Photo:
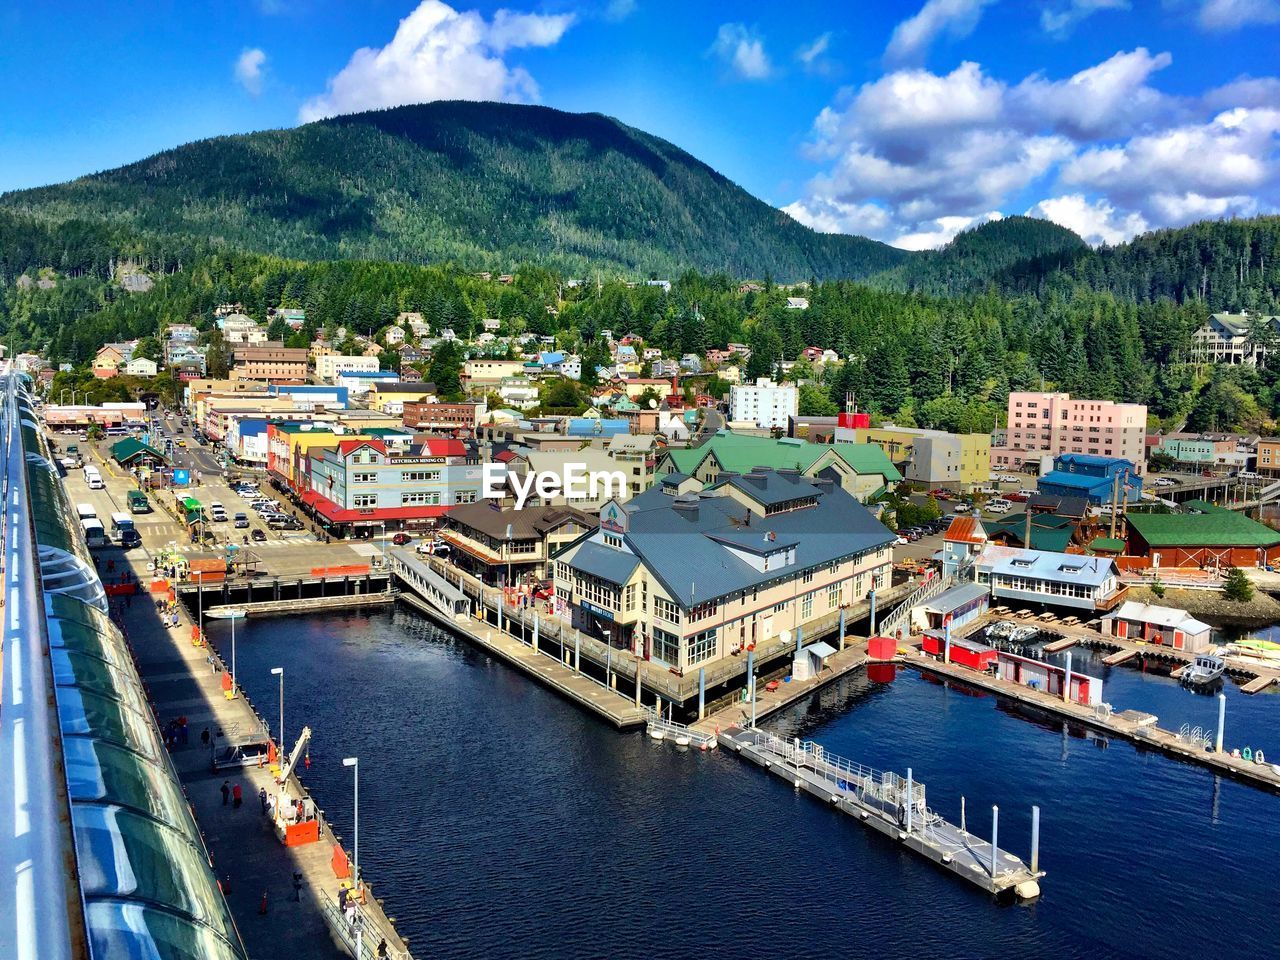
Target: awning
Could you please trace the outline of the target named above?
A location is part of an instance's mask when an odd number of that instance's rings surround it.
[[[804,649],[805,651],[824,659],[837,653],[836,649],[830,645],[824,642],[819,642],[808,645]]]

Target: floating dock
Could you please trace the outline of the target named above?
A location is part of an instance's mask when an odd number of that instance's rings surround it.
[[[1122,664],[1138,656],[1138,651],[1133,649],[1122,649],[1103,658],[1103,663],[1109,666],[1113,666]]]
[[[827,753],[821,745],[810,741],[785,741],[764,731],[734,727],[720,735],[720,742],[738,754],[917,853],[996,896],[1029,900],[1040,896],[1039,879],[1045,874],[1038,870],[1038,808],[1033,822],[1032,861],[1030,867],[1017,857],[999,849],[995,831],[998,813],[993,807],[993,842],[985,841],[940,817],[927,807],[924,784],[891,772],[877,771]]]
[[[1275,682],[1276,677],[1267,675],[1261,675],[1256,677],[1247,683],[1241,688],[1243,693],[1250,694],[1255,694],[1261,692]]]
[[[1065,637],[1048,643],[1044,645],[1043,649],[1045,653],[1055,653],[1063,651],[1077,645],[1078,639],[1074,637]]]

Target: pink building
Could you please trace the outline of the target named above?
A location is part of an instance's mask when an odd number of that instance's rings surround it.
[[[1074,399],[1063,393],[1014,392],[1008,398],[1008,422],[1005,445],[991,447],[991,466],[994,471],[1016,469],[1025,464],[1038,464],[1042,456],[1076,453],[1126,459],[1134,463],[1138,474],[1145,473],[1145,445],[1147,410],[1145,405],[1116,403],[1108,401]]]

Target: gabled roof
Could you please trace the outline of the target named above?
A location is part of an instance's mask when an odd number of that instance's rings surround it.
[[[980,520],[975,517],[957,516],[951,523],[944,535],[944,541],[977,544],[984,544],[987,539],[984,529]]]
[[[1001,575],[1091,586],[1098,586],[1118,573],[1114,559],[1025,549],[998,558],[991,565],[992,576]]]
[[[1026,529],[1026,512],[1016,512],[994,520],[985,520],[984,524],[990,536],[1004,535],[1014,540],[1019,544],[1036,550],[1055,551],[1064,551],[1071,542],[1077,522],[1070,516],[1031,513],[1031,543],[1025,543]]]
[[[1280,533],[1237,512],[1207,505],[1211,508],[1202,513],[1178,514],[1161,514],[1129,513],[1126,518],[1130,529],[1134,531],[1151,547],[1269,547],[1280,544]]]
[[[1126,601],[1105,619],[1122,619],[1154,624],[1177,629],[1193,634],[1197,634],[1210,630],[1211,626],[1192,617],[1187,611],[1153,604],[1146,604],[1135,601]]]
[[[470,527],[496,539],[505,540],[509,529],[512,540],[540,539],[564,523],[575,522],[593,529],[598,525],[598,517],[568,506],[527,507],[523,510],[509,509],[493,509],[494,500],[454,506],[448,514],[451,525]]]
[[[359,448],[367,446],[381,453],[386,454],[386,449],[384,443],[378,440],[362,439],[353,439],[351,440],[340,440],[337,446],[339,454],[345,457]]]
[[[136,438],[129,437],[119,440],[111,446],[111,456],[117,463],[124,464],[139,457],[149,457],[163,463],[167,462],[166,458],[160,451]]]
[[[833,452],[859,475],[881,474],[887,482],[901,481],[902,476],[880,447],[873,444],[839,443],[827,445],[811,443],[802,439],[786,438],[775,439],[721,430],[700,447],[668,451],[671,464],[680,472],[694,475],[708,456],[713,454],[723,470],[745,473],[758,466],[774,470],[792,468],[807,471],[822,457]]]

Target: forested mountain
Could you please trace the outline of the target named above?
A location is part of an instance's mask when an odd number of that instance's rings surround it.
[[[669,276],[688,268],[797,281],[811,276],[857,278],[894,266],[906,253],[866,238],[816,233],[756,198],[674,145],[600,114],[572,114],[537,106],[465,102],[438,102],[339,117],[289,129],[204,140],[166,151],[131,165],[54,186],[0,196],[0,208],[46,222],[94,220],[148,235],[176,235],[224,244],[228,247],[310,259],[370,259],[413,262],[454,262],[468,269],[507,272],[520,263],[540,262],[579,275],[600,268]]]
[[[979,291],[992,282],[1001,287],[1034,284],[1056,268],[1072,262],[1077,255],[1087,252],[1089,248],[1077,234],[1052,222],[1023,216],[1012,216],[989,222],[961,233],[939,250],[918,252],[897,266],[874,277],[871,282],[894,289],[949,295]]]

